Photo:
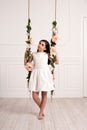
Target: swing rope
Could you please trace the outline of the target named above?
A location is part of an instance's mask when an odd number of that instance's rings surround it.
[[[28,20],[30,17],[30,0],[28,0]]]
[[[55,13],[54,11],[55,16],[55,20],[56,22],[56,18],[57,6],[57,0],[55,0]]]

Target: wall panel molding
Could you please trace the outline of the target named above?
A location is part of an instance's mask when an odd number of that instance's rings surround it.
[[[81,67],[80,62],[81,64],[80,57],[59,57],[60,61],[60,64],[58,65],[56,65],[55,80],[55,87],[56,85],[54,97],[66,97],[70,96],[73,97],[77,95],[77,96],[81,96],[81,79],[80,74],[81,76],[81,70],[80,72]],[[19,93],[19,97],[22,96],[27,97],[28,95],[27,86],[27,79],[26,81],[27,72],[24,67],[23,62],[23,57],[0,57],[0,64],[2,71],[1,70],[1,75],[5,74],[5,75],[1,77],[2,82],[1,87],[2,91],[2,95],[1,93],[0,95],[10,96],[8,97],[12,96],[12,92],[13,94],[13,96],[18,96],[18,92]],[[4,92],[5,90],[5,94]],[[24,94],[23,92],[24,90]],[[7,95],[6,93],[7,91]],[[26,93],[27,95],[25,95]],[[77,73],[74,73],[75,72]]]
[[[68,43],[70,43],[71,37],[71,19],[70,4],[70,0],[65,0],[64,2],[60,0],[58,2],[57,9],[58,18],[57,16],[58,25],[58,29],[59,39],[59,43],[57,44],[61,45],[65,45],[64,46]],[[66,32],[67,29],[67,34]]]

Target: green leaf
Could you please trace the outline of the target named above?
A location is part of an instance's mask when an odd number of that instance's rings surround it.
[[[53,21],[52,24],[54,29],[57,25],[57,21]]]

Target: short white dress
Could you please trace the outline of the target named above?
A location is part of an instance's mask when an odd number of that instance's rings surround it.
[[[50,69],[48,65],[48,54],[44,52],[34,52],[33,55],[34,66],[30,77],[29,84],[29,90],[32,91],[38,91],[36,92],[45,91],[49,91],[54,90],[54,86],[52,76]]]

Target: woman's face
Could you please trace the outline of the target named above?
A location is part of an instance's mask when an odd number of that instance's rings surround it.
[[[38,45],[38,51],[42,52],[47,49],[46,48],[45,42],[41,41]]]

